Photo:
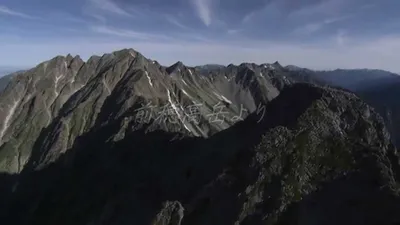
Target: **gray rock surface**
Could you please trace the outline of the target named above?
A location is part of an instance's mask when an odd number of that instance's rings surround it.
[[[152,225],[181,225],[182,220],[184,216],[184,209],[180,202],[171,202],[167,201],[162,209],[159,214],[157,214],[156,218]]]
[[[0,93],[5,89],[11,80],[11,79],[13,75],[12,74],[8,74],[10,75],[7,75],[0,77]]]
[[[208,137],[244,119],[249,114],[276,97],[287,80],[274,74],[274,68],[265,65],[245,64],[206,71],[195,68],[186,67],[183,63],[179,62],[167,68],[131,49],[126,49],[101,56],[93,56],[86,63],[78,56],[58,56],[25,72],[16,74],[0,97],[0,171],[19,174],[30,159],[30,166],[41,168],[54,161],[72,147],[76,139],[84,134],[121,119],[120,129],[111,139],[121,140],[129,129],[139,129],[145,126],[149,132],[159,130],[179,132],[184,136]]]

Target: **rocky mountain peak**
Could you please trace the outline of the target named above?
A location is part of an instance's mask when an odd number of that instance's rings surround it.
[[[239,65],[239,68],[245,69],[246,68],[253,70],[254,69],[257,67],[257,64],[253,63],[243,63]]]
[[[68,63],[68,64],[72,61],[74,57],[70,54],[67,54],[66,59]]]
[[[94,64],[98,62],[101,58],[102,57],[97,55],[93,55],[90,57],[89,58],[86,63],[87,64]]]
[[[71,60],[68,61],[68,66],[76,70],[80,68],[78,67],[80,67],[85,63],[81,58],[79,55],[74,56]]]
[[[271,65],[275,66],[280,69],[283,68],[279,62],[277,61],[275,62]]]
[[[175,72],[180,72],[186,68],[186,66],[180,61],[179,61],[175,63],[166,69],[166,71],[170,74],[174,73]]]
[[[131,48],[125,48],[127,49],[123,49],[112,52],[111,54],[116,56],[119,57],[123,57],[129,55],[133,57],[136,57],[139,53],[140,55],[140,53]]]

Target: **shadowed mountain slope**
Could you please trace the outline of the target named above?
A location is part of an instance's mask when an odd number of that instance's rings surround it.
[[[323,88],[307,84],[294,84],[284,88],[279,96],[270,102],[264,110],[252,113],[244,120],[208,138],[200,137],[187,137],[171,141],[176,133],[163,130],[148,132],[146,127],[125,133],[124,138],[116,141],[112,138],[120,128],[121,118],[96,128],[75,140],[72,148],[47,166],[39,170],[27,167],[17,178],[6,176],[2,179],[9,182],[3,189],[9,194],[1,209],[5,224],[181,224],[329,224],[396,224],[400,222],[398,213],[400,209],[399,188],[399,158],[381,117],[353,94],[332,88]]]

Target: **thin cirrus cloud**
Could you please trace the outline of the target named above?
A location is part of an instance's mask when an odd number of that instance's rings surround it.
[[[22,12],[16,11],[9,8],[5,6],[0,5],[0,15],[8,15],[10,16],[23,18],[28,19],[34,19],[37,17],[29,15]]]
[[[284,64],[292,64],[314,68],[361,67],[369,68],[374,67],[400,72],[400,67],[393,61],[400,56],[400,48],[396,41],[400,41],[400,16],[397,11],[400,6],[399,0],[246,0],[70,0],[66,2],[50,0],[2,0],[0,8],[0,50],[0,65],[32,65],[54,55],[71,53],[89,56],[122,48],[136,48],[151,57],[167,64],[180,60],[184,60],[191,64],[217,63],[266,62],[278,60]],[[35,16],[40,14],[40,20],[32,20]],[[51,13],[61,11],[60,17]],[[383,40],[390,41],[387,45]]]
[[[210,25],[212,21],[212,16],[211,5],[212,1],[210,0],[193,0],[193,4],[196,10],[199,17],[206,26],[210,26]]]
[[[302,35],[310,35],[322,29],[327,26],[350,18],[350,16],[340,16],[338,17],[328,18],[321,21],[309,23],[305,25],[303,25],[295,29],[294,29],[293,33],[295,34]]]
[[[176,26],[185,30],[187,30],[192,29],[190,28],[186,25],[185,25],[176,18],[174,16],[170,15],[166,15],[165,17],[167,21]]]
[[[121,29],[113,28],[105,26],[94,26],[90,27],[93,32],[114,36],[116,36],[138,40],[154,41],[161,40],[175,40],[171,37],[169,37],[164,35],[141,32],[136,31],[127,29]]]
[[[112,13],[121,16],[128,16],[128,17],[132,16],[131,14],[122,8],[111,0],[88,0],[89,5],[92,7],[102,10],[102,11]]]

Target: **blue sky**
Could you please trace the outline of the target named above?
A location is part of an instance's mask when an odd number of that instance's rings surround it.
[[[33,66],[56,55],[78,54],[85,59],[94,54],[101,55],[105,53],[124,48],[134,48],[146,56],[167,65],[179,60],[188,65],[215,63],[225,64],[247,62],[261,63],[278,61],[285,65],[290,64],[316,69],[355,68],[378,68],[400,73],[400,13],[400,1],[396,0],[232,0],[71,0],[67,1],[55,0],[0,0],[0,66],[15,67],[28,67]]]

